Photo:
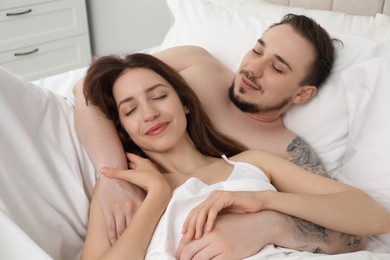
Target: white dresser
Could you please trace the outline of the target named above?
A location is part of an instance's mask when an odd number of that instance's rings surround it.
[[[0,0],[0,65],[19,75],[31,80],[89,65],[91,61],[91,52],[85,0]]]

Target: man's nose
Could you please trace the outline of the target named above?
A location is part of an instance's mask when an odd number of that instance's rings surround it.
[[[265,69],[265,65],[266,65],[264,60],[262,59],[255,59],[257,60],[253,60],[248,67],[253,76],[256,78],[262,77]]]

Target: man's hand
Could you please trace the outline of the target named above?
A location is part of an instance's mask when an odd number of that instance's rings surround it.
[[[141,204],[145,197],[144,191],[139,187],[124,180],[109,178],[103,175],[100,175],[95,191],[106,222],[106,228],[111,244],[114,244],[118,238],[124,231],[130,222],[132,217]],[[129,168],[133,170],[153,172],[157,174],[161,174],[151,161],[138,156],[134,154],[127,153],[126,155],[129,162]]]
[[[251,256],[259,251],[268,244],[272,244],[276,236],[279,229],[275,225],[273,216],[274,212],[266,211],[262,211],[257,213],[237,214],[224,214],[218,216],[213,231],[204,233],[200,239],[192,240],[188,236],[184,235],[178,247],[176,257],[183,260],[196,258],[197,259],[240,259]]]
[[[142,202],[145,196],[144,191],[135,185],[123,180],[109,178],[103,175],[101,175],[98,180],[95,190],[97,194],[98,201],[103,213],[106,223],[107,232],[111,243],[113,245],[126,228],[132,217]]]

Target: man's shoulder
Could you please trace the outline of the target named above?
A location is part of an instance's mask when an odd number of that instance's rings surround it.
[[[154,54],[156,57],[162,59],[163,61],[172,59],[173,58],[180,58],[181,61],[186,61],[192,63],[196,63],[200,60],[211,61],[217,61],[217,59],[208,51],[204,48],[199,46],[193,45],[184,45],[180,46],[177,46],[162,50]]]

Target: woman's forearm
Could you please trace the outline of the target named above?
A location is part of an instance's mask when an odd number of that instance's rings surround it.
[[[390,232],[390,215],[387,210],[363,192],[355,189],[351,189],[343,192],[328,194],[316,195],[276,192],[267,192],[266,199],[265,208],[271,210],[279,211],[285,214],[294,216],[325,227],[331,229],[341,232],[358,235],[372,235]]]

